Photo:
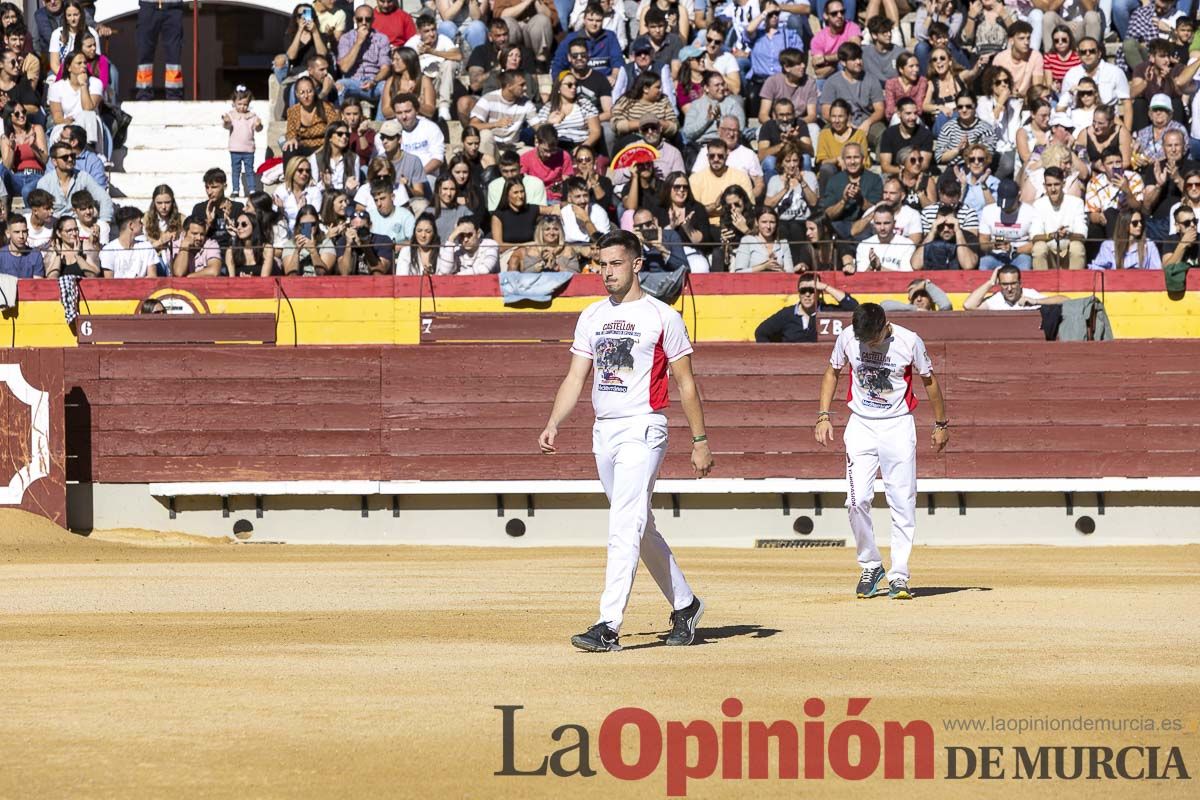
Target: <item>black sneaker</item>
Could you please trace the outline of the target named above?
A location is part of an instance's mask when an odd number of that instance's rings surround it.
[[[864,568],[861,574],[856,590],[857,598],[862,599],[872,598],[880,593],[879,585],[884,579],[886,575],[886,571],[880,566],[872,568]]]
[[[705,605],[701,599],[695,596],[692,602],[686,609],[671,612],[669,620],[673,628],[664,643],[669,646],[683,646],[690,645],[694,642],[697,625],[705,610]]]
[[[606,623],[601,622],[594,625],[586,632],[572,637],[571,642],[575,647],[586,651],[593,652],[622,651],[618,641],[618,634],[611,629]]]
[[[903,578],[898,578],[890,581],[889,592],[889,598],[895,600],[910,600],[913,596],[909,588],[907,580]]]

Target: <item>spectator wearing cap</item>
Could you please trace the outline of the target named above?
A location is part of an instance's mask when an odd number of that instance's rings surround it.
[[[415,215],[424,211],[428,206],[429,195],[426,179],[425,169],[419,157],[403,151],[403,128],[398,119],[387,120],[381,127],[377,139],[377,147],[382,151],[381,155],[390,161],[394,168],[396,176],[396,185],[403,186],[409,197],[409,207]]]
[[[826,79],[820,98],[822,116],[828,118],[829,107],[836,99],[843,99],[851,106],[850,124],[866,136],[872,149],[876,146],[885,127],[882,83],[867,79],[864,67],[862,46],[855,42],[847,42],[838,49],[838,58],[842,70]]]
[[[973,236],[977,236],[979,229],[979,218],[976,210],[962,201],[962,185],[954,174],[948,172],[941,175],[938,180],[937,187],[938,202],[925,205],[921,211],[923,232],[928,234],[938,217],[952,214],[957,218],[959,227]]]
[[[614,104],[614,115],[620,99],[633,89],[640,75],[651,74],[660,78],[661,93],[671,107],[674,115],[675,85],[672,78],[670,64],[660,64],[654,60],[654,49],[648,36],[641,36],[634,40],[631,50],[632,59],[621,66],[616,72],[616,77],[611,94]]]
[[[364,5],[355,9],[353,28],[343,34],[338,41],[337,65],[343,76],[337,83],[340,103],[348,99],[364,99],[374,104],[379,103],[384,81],[391,71],[389,38],[384,34],[372,29],[376,12],[372,7]]]
[[[981,253],[979,269],[993,270],[1001,266],[1012,265],[1024,271],[1032,268],[1032,244],[1030,236],[1034,212],[1032,207],[1020,200],[1020,188],[1016,182],[1007,179],[1000,182],[996,192],[996,202],[985,206],[979,216],[979,245]]]
[[[1149,102],[1159,95],[1164,95],[1171,99],[1173,118],[1183,121],[1185,94],[1189,93],[1197,70],[1200,66],[1200,58],[1186,65],[1172,63],[1175,52],[1174,45],[1163,39],[1156,39],[1150,43],[1148,60],[1134,68],[1130,86],[1132,98],[1135,129],[1143,127],[1149,122],[1148,111]]]
[[[1097,39],[1088,37],[1080,41],[1078,51],[1081,63],[1067,72],[1063,79],[1058,104],[1059,110],[1066,110],[1074,106],[1074,88],[1084,76],[1089,77],[1095,82],[1101,105],[1118,106],[1121,118],[1127,128],[1132,129],[1132,107],[1129,82],[1125,73],[1122,69],[1102,58],[1103,54],[1102,45]]]
[[[1159,94],[1152,97],[1149,104],[1149,125],[1137,130],[1134,137],[1135,150],[1146,161],[1155,161],[1164,158],[1163,139],[1168,131],[1178,131],[1187,137],[1187,130],[1183,124],[1172,118],[1173,106],[1171,98],[1165,94]]]
[[[1085,205],[1082,199],[1064,193],[1065,173],[1060,167],[1046,167],[1043,177],[1045,195],[1034,202],[1034,221],[1031,229],[1033,269],[1063,268],[1082,269],[1085,264],[1085,252],[1084,241],[1088,231]]]
[[[1104,156],[1099,167],[1094,172],[1088,182],[1085,193],[1085,204],[1088,215],[1088,239],[1098,240],[1107,239],[1118,214],[1130,210],[1144,211],[1145,187],[1141,178],[1135,171],[1123,169],[1123,160],[1120,154],[1110,152]]]
[[[847,18],[846,5],[842,0],[827,0],[823,10],[824,27],[813,37],[809,45],[813,70],[818,79],[827,79],[837,71],[840,59],[839,54],[840,47],[847,42],[862,43],[862,30],[856,23]]]
[[[759,343],[779,342],[794,343],[817,341],[817,316],[819,312],[840,311],[853,311],[860,303],[847,293],[826,283],[814,271],[800,274],[797,282],[798,302],[794,305],[786,306],[758,325],[755,331],[755,341]],[[832,303],[826,301],[826,296],[832,299]]]
[[[720,122],[718,131],[720,139],[727,145],[728,151],[727,163],[730,167],[743,171],[750,177],[753,190],[750,197],[757,202],[765,189],[765,181],[763,167],[756,153],[740,142],[741,129],[735,117],[725,117]],[[702,148],[698,154],[693,167],[693,171],[704,171],[709,165],[706,148]]]
[[[815,127],[818,119],[819,91],[816,80],[809,77],[807,67],[807,56],[803,50],[793,47],[784,49],[779,55],[780,71],[766,79],[759,92],[760,103],[758,117],[759,123],[765,123],[769,120],[774,101],[782,99],[789,99],[794,107],[798,123]],[[810,132],[810,137],[815,142],[818,134]]]
[[[557,130],[552,124],[545,123],[536,128],[534,140],[535,146],[521,155],[519,161],[522,174],[540,179],[546,188],[546,197],[552,203],[561,203],[564,198],[563,181],[574,172],[570,154],[560,146]]]
[[[963,91],[955,100],[957,116],[946,123],[938,134],[934,147],[935,160],[940,164],[958,166],[962,164],[968,148],[974,144],[983,144],[991,153],[995,151],[999,134],[994,126],[979,119],[976,112],[977,102],[973,95]]]
[[[605,12],[598,2],[587,5],[584,12],[582,29],[571,33],[564,37],[555,52],[551,65],[551,74],[556,75],[567,69],[570,65],[568,58],[569,49],[572,42],[581,41],[587,45],[589,66],[597,72],[609,79],[610,85],[616,81],[617,77],[616,73],[625,62],[620,41],[614,32],[604,28]]]
[[[1042,54],[1033,48],[1032,41],[1033,28],[1028,22],[1018,21],[1011,25],[1008,32],[1009,46],[992,59],[991,66],[1006,69],[1012,77],[1013,85],[1010,89],[1013,94],[1024,96],[1035,83],[1040,84],[1047,81]]]

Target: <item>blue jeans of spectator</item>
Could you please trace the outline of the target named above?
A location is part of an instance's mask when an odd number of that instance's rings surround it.
[[[777,174],[777,158],[774,154],[762,159],[761,165],[763,172],[764,185],[769,184],[771,178]]]
[[[485,43],[487,38],[487,27],[482,21],[472,19],[465,21],[460,27],[449,21],[442,21],[438,23],[438,32],[457,42],[456,38],[460,33],[462,39],[472,49]]]
[[[231,182],[232,192],[235,196],[243,187],[240,175],[245,174],[247,194],[253,191],[255,183],[254,152],[231,152]]]
[[[568,33],[570,33],[572,29],[569,22],[570,15],[575,5],[574,0],[554,0],[554,4],[557,11],[562,29]]]
[[[370,90],[363,90],[359,80],[351,78],[344,78],[340,81],[343,87],[339,90],[338,100],[340,105],[348,99],[365,100],[379,106],[383,87],[382,83],[375,83]]]
[[[992,253],[982,254],[979,265],[979,270],[982,271],[994,270],[999,267],[1009,265],[1015,266],[1022,271],[1029,271],[1032,267],[1032,257],[1028,254],[1015,253],[1010,256],[1003,256]]]
[[[1131,14],[1140,5],[1139,0],[1112,0],[1111,17],[1111,26],[1118,34],[1122,39],[1126,39]]]
[[[20,195],[27,206],[29,193],[36,188],[38,182],[44,174],[41,170],[31,169],[13,172],[0,163],[0,176],[10,196]]]

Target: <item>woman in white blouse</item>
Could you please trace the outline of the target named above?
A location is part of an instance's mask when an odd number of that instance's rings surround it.
[[[101,38],[96,30],[87,26],[86,19],[82,4],[76,0],[67,0],[63,8],[63,24],[52,32],[48,48],[49,68],[47,72],[47,84],[56,81],[62,63],[67,60],[68,55],[77,49],[76,44],[78,38],[89,32],[94,36],[98,46]]]
[[[320,208],[322,204],[323,194],[319,184],[313,180],[312,166],[308,160],[303,158],[292,158],[285,167],[283,184],[276,190],[273,196],[276,207],[285,215],[288,228],[293,229],[299,211],[305,204]]]
[[[78,125],[86,131],[88,144],[93,146],[100,140],[101,124],[99,113],[103,91],[101,81],[88,75],[86,57],[81,51],[68,55],[67,68],[63,79],[52,83],[47,94],[53,126],[49,136],[51,142],[57,141],[62,125]]]
[[[790,249],[787,243],[778,241],[777,237],[779,217],[774,208],[764,207],[757,214],[755,233],[744,237],[739,244],[734,259],[732,272],[795,272]]]

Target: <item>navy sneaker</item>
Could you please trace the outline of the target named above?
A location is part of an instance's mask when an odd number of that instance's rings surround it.
[[[890,581],[889,592],[889,598],[895,600],[910,600],[913,596],[909,588],[907,580],[903,578],[898,578]]]
[[[611,629],[606,623],[601,622],[594,625],[584,633],[572,637],[571,643],[579,649],[591,652],[597,652],[618,651],[622,650],[618,640],[618,634]]]
[[[705,605],[701,599],[695,596],[692,602],[686,609],[671,612],[669,620],[672,626],[671,632],[664,641],[667,646],[682,646],[691,645],[695,639],[696,627],[705,610]]]
[[[870,568],[864,568],[861,574],[856,591],[857,598],[862,599],[872,598],[880,593],[879,585],[884,579],[886,575],[886,571],[880,566]]]

